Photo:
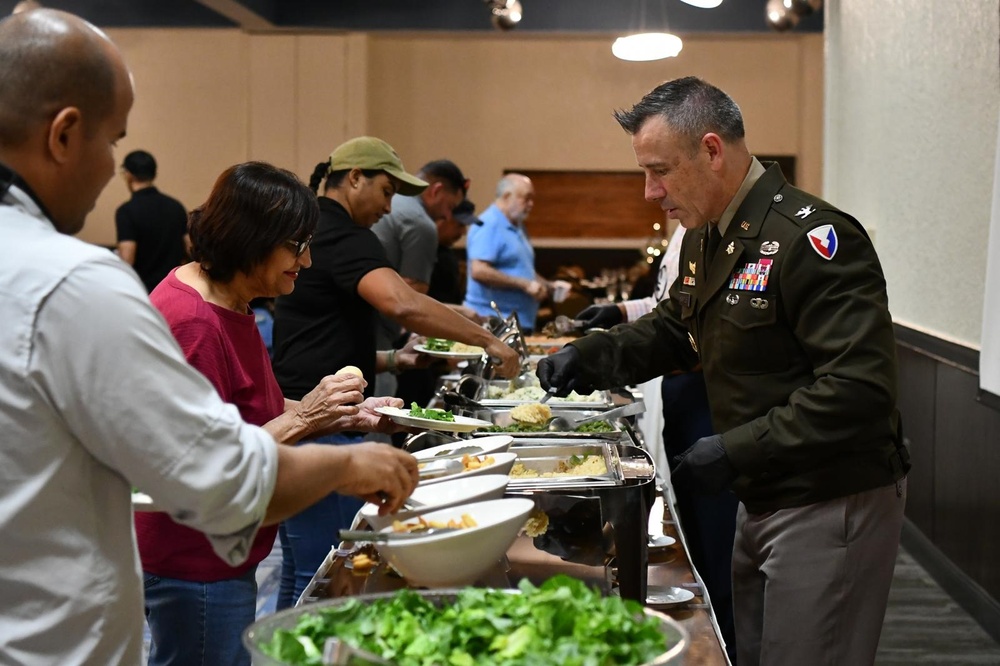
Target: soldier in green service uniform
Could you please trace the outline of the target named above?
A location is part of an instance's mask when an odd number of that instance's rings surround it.
[[[747,149],[741,110],[726,93],[694,76],[660,84],[629,111],[618,111],[615,118],[631,137],[636,158],[646,177],[645,196],[690,231],[683,240],[680,275],[666,298],[647,317],[581,338],[538,364],[542,388],[556,388],[556,394],[638,383],[673,370],[703,367],[716,435],[699,439],[683,456],[672,480],[715,493],[731,489],[740,500],[733,560],[733,591],[738,665],[870,664],[874,661],[900,536],[909,461],[901,442],[894,338],[883,273],[870,239],[857,221],[824,201],[789,185],[776,164],[761,164]]]

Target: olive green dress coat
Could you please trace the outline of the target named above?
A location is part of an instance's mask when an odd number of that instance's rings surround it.
[[[578,379],[597,388],[628,385],[701,363],[706,381],[715,431],[722,435],[727,455],[739,473],[732,489],[752,513],[810,504],[887,485],[902,477],[909,465],[900,442],[895,344],[883,273],[870,239],[856,220],[816,197],[789,185],[773,163],[752,187],[728,227],[709,267],[705,263],[706,227],[685,235],[679,276],[669,295],[650,315],[603,333],[591,334],[573,343],[583,354]]]

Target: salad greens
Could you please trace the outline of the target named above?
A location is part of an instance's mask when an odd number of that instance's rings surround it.
[[[402,589],[393,596],[366,604],[356,599],[301,616],[295,629],[276,629],[271,640],[259,646],[266,654],[284,663],[294,665],[318,666],[326,638],[333,636],[403,666],[475,666],[487,664],[545,666],[609,666],[613,664],[644,664],[661,654],[680,639],[676,634],[668,638],[661,630],[658,619],[644,615],[641,604],[618,597],[603,597],[580,580],[559,574],[536,587],[526,579],[519,584],[520,594],[494,589],[464,588],[453,602],[439,608],[413,590]]]
[[[454,414],[450,411],[430,408],[421,408],[416,402],[412,402],[409,415],[418,418],[422,418],[446,422],[455,422]]]
[[[438,338],[431,337],[426,339],[424,344],[427,349],[433,351],[441,351],[446,352],[451,350],[455,343],[454,341]]]

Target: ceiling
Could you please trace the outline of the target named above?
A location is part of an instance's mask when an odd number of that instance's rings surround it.
[[[255,32],[286,31],[429,31],[433,32],[472,31],[495,32],[489,20],[489,11],[482,0],[42,0],[43,6],[70,11],[104,28],[240,28]],[[765,0],[724,0],[718,8],[708,10],[696,8],[677,0],[521,0],[524,16],[515,33],[611,33],[666,29],[680,34],[701,32],[722,33],[744,32],[749,33],[773,32],[765,22]],[[822,32],[823,26],[822,11],[802,19],[795,32]],[[18,0],[0,0],[0,16],[9,14]]]

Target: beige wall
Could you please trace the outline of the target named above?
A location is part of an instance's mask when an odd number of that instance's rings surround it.
[[[610,37],[461,36],[353,35],[249,35],[229,30],[116,30],[109,33],[121,47],[136,79],[136,100],[127,137],[119,145],[119,159],[135,147],[150,150],[161,164],[160,187],[191,208],[202,202],[218,174],[229,165],[249,159],[268,160],[297,172],[303,179],[341,141],[366,132],[381,136],[397,148],[409,169],[441,156],[455,160],[474,181],[470,196],[483,207],[491,200],[493,186],[504,168],[559,169],[634,169],[630,143],[610,116],[612,109],[629,106],[660,81],[689,74],[701,75],[731,93],[744,110],[751,149],[760,153],[799,155],[799,184],[818,191],[822,177],[823,44],[821,35],[689,36],[679,58],[651,63],[624,63],[610,56]],[[129,195],[119,180],[106,189],[80,237],[103,245],[114,243],[113,210]]]

